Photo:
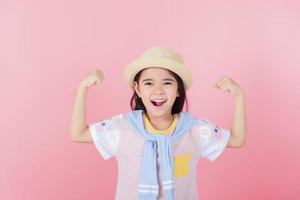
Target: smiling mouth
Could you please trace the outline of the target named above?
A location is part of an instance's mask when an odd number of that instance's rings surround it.
[[[165,103],[166,103],[167,100],[151,100],[151,103],[155,106],[159,107],[163,105]]]

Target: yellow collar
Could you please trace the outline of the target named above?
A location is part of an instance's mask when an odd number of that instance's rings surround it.
[[[174,130],[177,124],[178,118],[178,114],[174,114],[173,116],[174,118],[172,119],[174,119],[171,125],[167,129],[163,130],[159,130],[154,128],[151,123],[146,114],[144,112],[144,122],[147,129],[148,130],[153,133],[163,134],[167,134],[173,130]]]

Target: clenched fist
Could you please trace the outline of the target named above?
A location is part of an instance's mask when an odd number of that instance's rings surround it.
[[[243,91],[242,89],[234,80],[227,76],[223,76],[218,79],[214,86],[215,88],[223,90],[233,94],[236,96],[237,96],[243,93]]]
[[[87,74],[84,78],[80,83],[80,87],[81,86],[85,88],[90,88],[92,86],[100,84],[104,79],[104,77],[103,72],[98,69],[95,69],[93,70]]]

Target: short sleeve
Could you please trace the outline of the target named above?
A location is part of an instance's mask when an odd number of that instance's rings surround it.
[[[195,132],[197,140],[198,145],[199,143],[200,149],[200,154],[202,158],[205,158],[211,161],[215,160],[222,152],[225,148],[229,140],[231,134],[229,130],[221,128],[220,128],[216,125],[205,119],[198,119],[198,123],[195,127]]]
[[[108,119],[89,124],[89,128],[93,142],[95,145],[98,151],[102,156],[105,160],[106,160],[114,156],[119,146],[121,134],[121,121],[123,117],[122,115],[118,115]]]

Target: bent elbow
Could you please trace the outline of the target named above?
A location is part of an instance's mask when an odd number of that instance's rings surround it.
[[[239,148],[244,147],[246,143],[246,139],[243,140],[238,142],[236,146]]]
[[[78,136],[76,135],[78,134],[72,134],[72,132],[70,132],[70,138],[72,142],[79,142],[80,141]]]

